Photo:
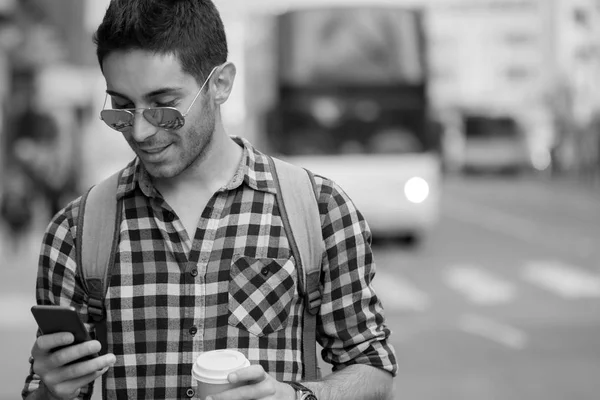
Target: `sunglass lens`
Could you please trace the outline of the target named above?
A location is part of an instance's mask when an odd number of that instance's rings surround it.
[[[174,130],[181,128],[185,122],[184,118],[181,113],[177,110],[172,108],[151,108],[143,110],[143,114],[147,121],[156,126],[163,129]]]
[[[133,126],[133,115],[129,112],[122,110],[107,109],[101,111],[100,115],[102,120],[111,128],[118,131],[123,131]]]

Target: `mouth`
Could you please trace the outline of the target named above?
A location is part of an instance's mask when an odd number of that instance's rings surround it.
[[[141,154],[144,158],[152,160],[156,160],[162,156],[168,150],[171,145],[172,144],[169,144],[163,147],[157,147],[145,149],[140,148],[139,150]]]
[[[155,154],[159,153],[168,147],[169,146],[165,146],[165,147],[156,148],[152,149],[140,149],[144,152],[150,154]]]

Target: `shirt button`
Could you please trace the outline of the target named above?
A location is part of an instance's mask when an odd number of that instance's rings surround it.
[[[195,326],[194,326],[189,329],[189,333],[192,335],[196,335],[196,334],[198,331],[197,327]]]
[[[261,272],[263,276],[267,276],[268,275],[270,271],[269,268],[265,266],[265,267],[262,268]]]
[[[188,388],[186,392],[187,397],[192,398],[194,397],[195,393],[194,389],[190,388]]]
[[[195,268],[191,270],[190,273],[192,277],[196,277],[198,274],[198,270]]]

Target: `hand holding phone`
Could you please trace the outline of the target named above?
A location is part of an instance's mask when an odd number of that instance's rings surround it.
[[[69,346],[92,340],[91,336],[80,318],[75,308],[67,306],[49,305],[35,305],[30,309],[43,335],[61,332],[69,332],[74,336],[74,341]],[[87,360],[98,356],[98,353],[84,357],[76,362]],[[64,346],[53,349],[56,351],[68,346]]]
[[[92,352],[101,350],[97,341],[87,344],[81,343],[92,340],[85,326],[81,320],[75,308],[69,307],[49,305],[50,306],[32,306],[31,311],[38,324],[42,335],[38,337],[32,349],[32,371],[39,376],[42,383],[39,388],[42,398],[73,398],[78,396],[82,388],[92,382],[106,372],[116,361],[114,354],[107,354],[100,356]],[[67,332],[72,334],[74,340],[66,340],[65,335],[56,334]],[[57,358],[52,354],[64,348]],[[78,364],[70,368],[64,368],[64,365]]]

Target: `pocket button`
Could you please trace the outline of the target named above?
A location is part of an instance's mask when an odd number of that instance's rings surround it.
[[[263,276],[267,276],[268,275],[270,271],[268,267],[266,267],[266,266],[262,268],[261,273]]]

